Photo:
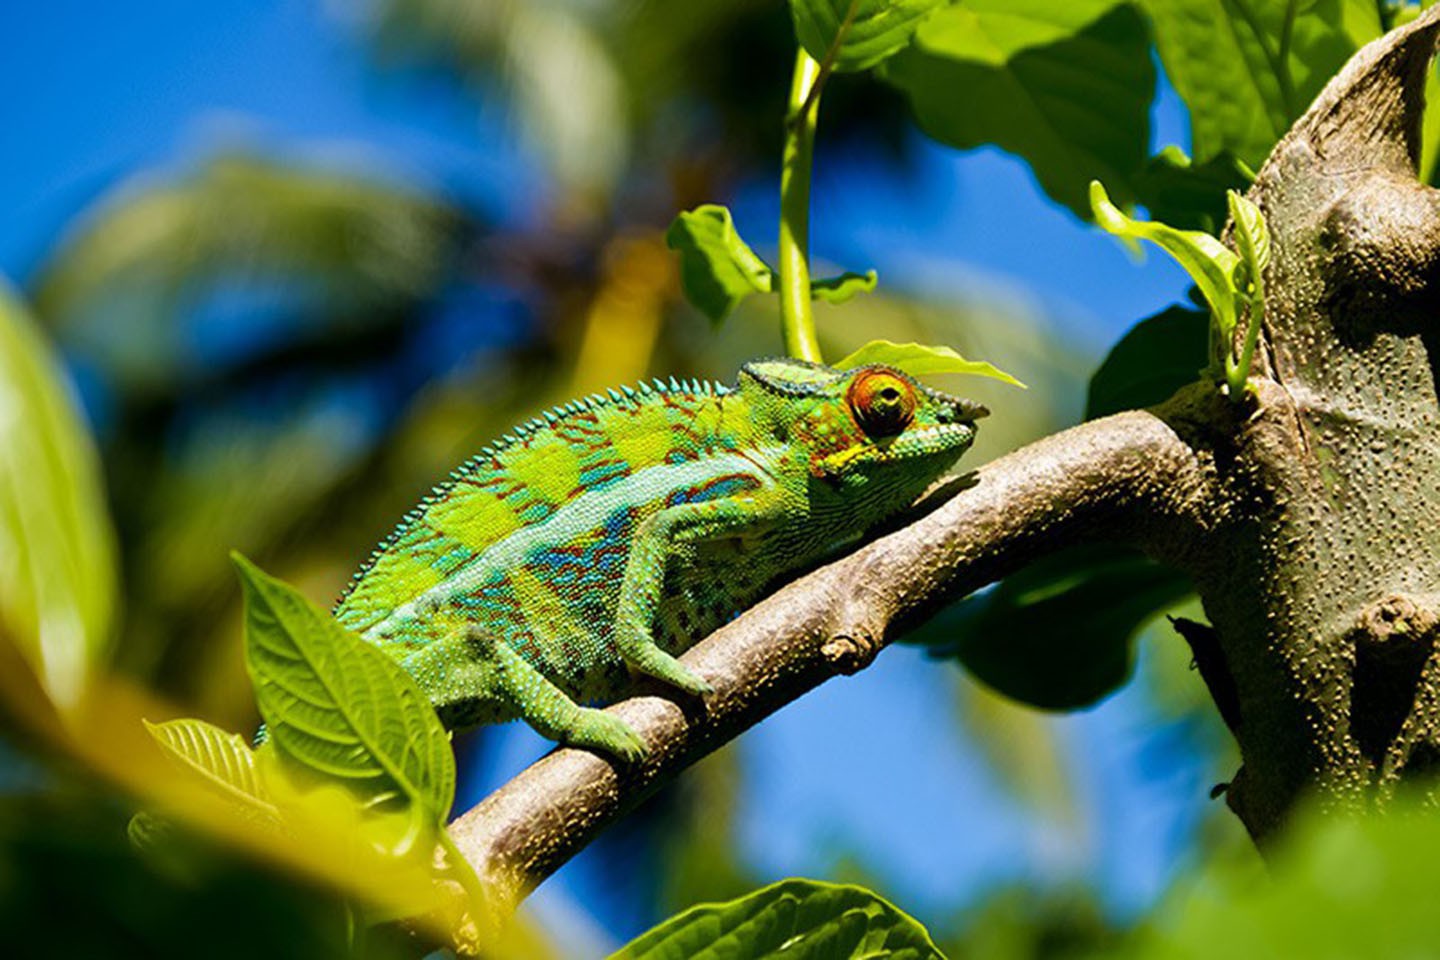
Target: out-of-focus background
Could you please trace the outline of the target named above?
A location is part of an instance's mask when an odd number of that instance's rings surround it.
[[[730,380],[743,359],[781,351],[776,304],[756,297],[718,331],[684,302],[663,233],[677,211],[706,201],[730,204],[743,236],[773,257],[781,120],[795,42],[785,5],[775,0],[223,0],[113,5],[60,0],[0,6],[0,131],[0,272],[19,289],[62,354],[100,448],[124,575],[118,667],[195,715],[243,732],[258,722],[240,654],[239,593],[226,553],[236,547],[325,604],[414,500],[472,451],[547,406],[610,385],[670,374]],[[832,682],[703,762],[543,885],[526,910],[568,956],[598,956],[679,908],[790,875],[863,881],[909,910],[961,956],[1047,956],[1102,942],[1144,913],[1198,854],[1244,843],[1209,787],[1233,773],[1234,757],[1182,644],[1162,620],[1139,638],[1134,681],[1094,708],[1053,716],[1015,706],[915,647],[894,647],[860,677]],[[1137,320],[1185,298],[1188,281],[1169,261],[1140,261],[1041,192],[1026,163],[993,147],[959,152],[919,133],[899,92],[869,77],[835,77],[824,96],[816,161],[812,234],[816,260],[839,269],[878,270],[880,289],[860,303],[816,309],[825,354],[838,357],[874,336],[946,344],[1017,374],[1029,391],[973,378],[935,381],[990,405],[970,466],[1079,420],[1088,377],[1113,342]],[[485,730],[460,744],[462,809],[549,748],[522,726]],[[1190,144],[1185,111],[1161,71],[1151,112],[1150,150]],[[31,781],[23,760],[0,752],[0,786],[20,795]],[[9,815],[6,831],[49,821]]]

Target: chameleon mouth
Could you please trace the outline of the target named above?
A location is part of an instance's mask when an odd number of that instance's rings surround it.
[[[912,429],[886,442],[873,445],[868,459],[886,461],[948,454],[956,458],[967,449],[973,441],[976,431],[973,423],[963,421],[955,423],[932,426],[917,430]]]

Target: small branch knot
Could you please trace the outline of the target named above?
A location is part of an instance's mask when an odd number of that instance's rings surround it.
[[[1363,609],[1357,618],[1356,630],[1360,640],[1383,644],[1395,639],[1415,641],[1425,638],[1434,633],[1440,621],[1432,604],[1418,602],[1416,598],[1402,594],[1393,594],[1379,600]]]
[[[855,629],[852,634],[836,634],[820,648],[822,655],[837,673],[847,675],[853,674],[867,667],[874,659],[882,645],[880,639],[869,629],[861,627]]]

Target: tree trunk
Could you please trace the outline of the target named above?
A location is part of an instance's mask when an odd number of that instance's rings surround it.
[[[1433,13],[1361,50],[1273,151],[1248,195],[1266,214],[1274,251],[1266,277],[1267,300],[1252,397],[1235,422],[1212,416],[1193,437],[1216,475],[1218,526],[1192,568],[1225,665],[1206,678],[1216,698],[1230,697],[1239,708],[1232,724],[1245,764],[1228,793],[1229,803],[1257,839],[1276,830],[1302,790],[1313,786],[1327,803],[1346,806],[1389,795],[1397,781],[1420,775],[1440,754],[1440,663],[1434,655],[1440,581],[1440,423],[1436,382],[1436,270],[1440,263],[1440,193],[1416,181],[1423,88],[1440,22]]]

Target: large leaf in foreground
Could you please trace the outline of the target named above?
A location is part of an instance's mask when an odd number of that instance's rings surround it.
[[[611,960],[752,960],[771,957],[799,960],[843,960],[847,958],[895,958],[899,960],[944,960],[921,924],[866,889],[790,878],[728,903],[701,905],[682,912],[642,935],[612,956]]]
[[[345,629],[286,584],[264,573],[239,554],[233,555],[245,592],[246,661],[255,687],[257,703],[273,743],[283,756],[315,771],[342,781],[370,808],[411,805],[424,810],[435,824],[448,815],[455,789],[454,759],[447,735],[419,686],[392,658]]]
[[[18,298],[0,278],[0,620],[5,624],[4,636],[14,643],[51,697],[62,706],[74,705],[92,668],[107,654],[115,596],[115,549],[101,487],[99,460],[75,403],[62,380],[59,367]]]
[[[1180,883],[1136,941],[1133,955],[1158,960],[1198,960],[1221,957],[1394,958],[1426,957],[1435,955],[1434,864],[1440,856],[1440,824],[1432,807],[1402,793],[1387,806],[1384,816],[1355,817],[1311,808],[1287,819],[1285,835],[1267,849],[1263,864],[1248,848],[1241,859],[1222,860]]]
[[[1045,559],[1004,580],[994,589],[949,608],[907,639],[928,646],[938,655],[955,657],[980,680],[1007,696],[1039,708],[1057,710],[1076,709],[1094,703],[1123,684],[1132,670],[1131,638],[1143,623],[1191,591],[1187,577],[1119,548],[1102,545],[1068,550]]]
[[[909,47],[884,63],[885,78],[905,91],[921,128],[940,141],[964,149],[992,143],[1026,159],[1045,192],[1084,218],[1090,215],[1085,189],[1089,179],[1102,179],[1127,198],[1148,154],[1150,106],[1156,84],[1146,24],[1124,0],[969,0],[935,11],[920,27]]]

